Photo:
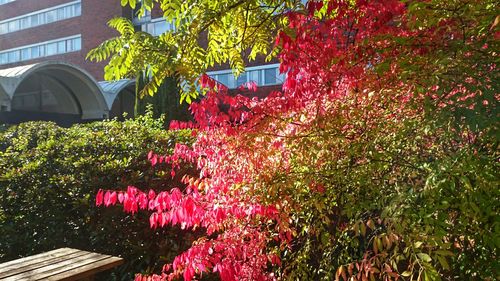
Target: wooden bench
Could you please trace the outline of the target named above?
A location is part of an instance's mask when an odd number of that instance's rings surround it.
[[[68,248],[59,249],[36,255],[23,258],[0,264],[0,281],[45,280],[89,280],[97,273],[117,266],[123,263],[123,259],[116,257]]]

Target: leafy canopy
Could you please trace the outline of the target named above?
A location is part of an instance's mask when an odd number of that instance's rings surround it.
[[[161,8],[165,20],[174,24],[174,30],[169,30],[157,37],[141,31],[135,31],[131,21],[124,18],[114,18],[108,24],[119,32],[120,36],[107,40],[88,54],[88,58],[97,61],[111,59],[106,68],[105,77],[108,81],[135,76],[139,70],[145,70],[151,76],[151,80],[142,93],[152,95],[166,77],[177,76],[182,82],[182,90],[181,101],[185,99],[189,103],[198,96],[199,83],[197,84],[200,74],[205,72],[211,66],[227,63],[238,74],[244,71],[245,60],[253,60],[259,55],[266,55],[269,60],[275,54],[273,37],[287,24],[286,13],[305,8],[299,0],[216,0],[189,1],[179,0],[147,0],[140,2],[133,0],[123,0],[122,5],[138,6],[138,16],[144,15],[146,10],[152,10],[155,4]]]

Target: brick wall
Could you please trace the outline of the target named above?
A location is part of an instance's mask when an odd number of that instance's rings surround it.
[[[274,91],[281,91],[282,87],[282,85],[273,85],[271,86],[259,86],[255,92],[252,91],[247,89],[241,89],[243,90],[237,89],[233,89],[229,90],[229,93],[233,95],[240,94],[244,96],[251,97],[264,98],[270,93]]]
[[[151,12],[151,18],[154,19],[163,17],[163,11],[161,9],[159,4],[157,3],[155,3],[153,8]]]
[[[7,3],[0,6],[0,21],[10,18],[15,17],[36,11],[47,8],[70,2],[75,0],[18,0],[16,1]]]
[[[89,51],[97,46],[104,41],[118,35],[118,33],[107,26],[107,22],[114,17],[131,15],[129,9],[122,8],[120,1],[114,0],[82,0],[82,19],[83,23],[82,28],[82,57],[84,58]],[[93,74],[98,81],[103,80],[104,67],[107,63],[103,62],[98,64],[90,62],[84,62],[85,66],[84,68]]]
[[[129,16],[131,12],[128,8],[122,8],[119,0],[82,0],[82,15],[77,17],[55,22],[11,33],[0,35],[0,50],[4,50],[65,37],[80,34],[82,35],[82,47],[81,51],[46,57],[10,64],[1,65],[0,68],[7,68],[22,65],[30,64],[42,61],[53,60],[63,61],[77,65],[85,69],[98,81],[103,80],[103,69],[106,64],[105,62],[97,63],[86,61],[85,57],[88,52],[105,40],[118,35],[115,31],[107,26],[107,22],[112,18],[118,16]],[[38,10],[73,1],[71,0],[19,0],[1,6],[0,11],[0,19],[9,18],[29,13]]]

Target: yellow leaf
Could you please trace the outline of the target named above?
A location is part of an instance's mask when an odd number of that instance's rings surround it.
[[[366,227],[364,223],[361,223],[360,226],[361,232],[364,237],[366,234]]]
[[[417,257],[421,260],[425,262],[431,262],[432,260],[432,259],[428,254],[424,253],[417,253]]]
[[[371,230],[375,229],[375,226],[373,220],[369,219],[367,222],[367,226],[371,229],[373,229]]]
[[[403,271],[405,272],[401,273],[401,276],[406,277],[408,277],[412,275],[412,272],[408,271]]]
[[[422,246],[423,242],[418,241],[414,243],[414,247],[416,248],[420,248]]]

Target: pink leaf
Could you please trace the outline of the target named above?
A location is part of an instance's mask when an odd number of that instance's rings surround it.
[[[109,206],[111,202],[110,201],[110,191],[106,191],[104,195],[104,204],[107,208]]]
[[[121,192],[119,192],[118,195],[118,199],[119,203],[123,203],[124,199],[124,194]]]
[[[117,200],[117,194],[114,190],[110,195],[109,201],[111,205],[115,205]]]
[[[101,189],[99,189],[96,196],[96,206],[98,206],[102,205],[103,201],[103,190]]]

